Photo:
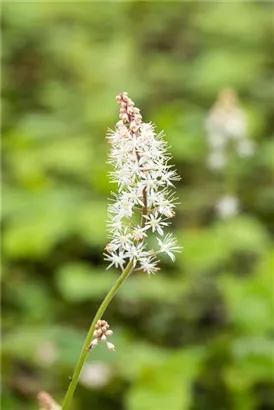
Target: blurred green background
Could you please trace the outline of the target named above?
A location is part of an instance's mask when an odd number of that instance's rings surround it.
[[[114,127],[118,117],[115,95],[126,90],[142,111],[145,121],[153,121],[159,130],[164,129],[179,173],[183,178],[177,185],[180,203],[172,227],[184,249],[173,264],[167,259],[163,260],[161,272],[149,279],[144,273],[134,274],[123,287],[104,316],[115,332],[111,340],[116,346],[115,354],[99,345],[90,355],[74,400],[74,410],[270,410],[274,406],[272,326],[273,294],[271,235],[274,227],[272,209],[273,148],[271,134],[273,128],[272,103],[273,4],[266,2],[6,2],[2,3],[2,137],[3,161],[2,194],[2,368],[3,378],[2,405],[5,410],[33,410],[38,408],[35,397],[39,390],[47,390],[61,403],[94,311],[117,276],[117,270],[106,271],[102,254],[106,241],[106,207],[111,188],[108,182],[106,130]],[[248,137],[255,145],[255,153],[248,157],[233,157],[223,170],[212,170],[207,167],[208,150],[205,123],[220,91],[230,86],[238,93],[240,106],[247,119]],[[240,202],[239,213],[221,219],[216,212],[216,204],[232,185],[234,194]]]

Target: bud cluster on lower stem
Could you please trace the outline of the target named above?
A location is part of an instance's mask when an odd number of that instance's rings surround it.
[[[89,347],[91,343],[96,327],[96,325],[101,318],[108,306],[111,301],[118,290],[132,272],[134,268],[134,262],[130,261],[108,293],[97,311],[92,322],[85,341],[78,361],[76,365],[75,370],[69,385],[62,407],[62,410],[68,410],[80,377],[81,372],[83,367],[88,353],[90,349]]]

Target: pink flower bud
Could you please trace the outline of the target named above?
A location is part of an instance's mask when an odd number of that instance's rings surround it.
[[[99,337],[102,335],[102,330],[101,329],[97,329],[96,331],[95,329],[94,336],[98,338]]]
[[[116,125],[118,127],[120,127],[124,125],[123,121],[121,120],[117,122]]]
[[[113,331],[111,330],[107,330],[105,334],[107,335],[105,336],[112,336],[113,335]]]
[[[115,349],[115,347],[112,343],[108,342],[106,344],[108,349],[114,351]]]
[[[88,350],[92,349],[96,347],[98,343],[98,339],[97,338],[93,340],[92,341],[88,347]]]
[[[133,115],[134,114],[134,110],[133,107],[129,107],[127,108],[127,112],[129,115]]]
[[[134,132],[135,132],[139,129],[138,128],[137,124],[133,121],[134,122],[131,122],[130,126],[130,130]]]
[[[107,338],[104,334],[103,334],[100,339],[102,342],[106,342]]]
[[[125,113],[124,113],[121,118],[124,122],[128,122],[129,120],[128,115]]]
[[[137,114],[136,114],[134,118],[135,122],[139,124],[141,123],[142,117],[141,115]]]

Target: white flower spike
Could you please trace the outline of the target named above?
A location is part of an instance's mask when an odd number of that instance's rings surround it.
[[[232,89],[223,89],[219,95],[218,99],[213,108],[212,108],[206,121],[206,127],[208,143],[210,150],[207,160],[207,164],[210,169],[216,170],[220,170],[226,167],[230,159],[229,151],[229,147],[234,145],[234,152],[240,157],[245,157],[252,156],[255,152],[255,145],[253,141],[249,139],[247,135],[248,125],[247,119],[242,109],[240,108],[236,91]]]
[[[116,100],[120,107],[120,119],[117,123],[115,131],[109,131],[107,136],[111,149],[108,162],[113,166],[114,170],[110,172],[111,182],[118,184],[118,192],[112,194],[112,199],[108,209],[109,218],[108,229],[111,240],[106,247],[105,260],[109,262],[107,269],[113,266],[123,269],[129,261],[133,260],[135,269],[142,270],[149,275],[159,270],[156,255],[160,253],[166,253],[174,262],[175,258],[173,252],[179,252],[180,248],[171,234],[166,235],[162,241],[158,236],[163,238],[165,229],[169,224],[168,220],[175,215],[174,209],[176,204],[176,199],[170,189],[174,188],[173,182],[180,180],[179,176],[169,163],[170,156],[167,152],[167,144],[163,139],[163,132],[157,135],[153,124],[142,122],[142,116],[139,110],[125,92],[117,96]],[[150,232],[158,239],[159,249],[148,249],[147,239]]]

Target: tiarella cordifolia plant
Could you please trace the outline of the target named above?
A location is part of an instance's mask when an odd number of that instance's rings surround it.
[[[164,235],[164,229],[170,224],[169,219],[175,215],[174,211],[176,198],[171,190],[174,186],[173,182],[181,179],[169,163],[171,157],[167,152],[167,144],[163,139],[163,132],[157,135],[152,124],[143,122],[140,112],[126,92],[117,96],[117,101],[120,106],[120,119],[117,123],[115,131],[110,131],[107,136],[111,146],[109,162],[115,169],[110,173],[112,183],[116,183],[118,187],[117,192],[113,193],[108,212],[109,216],[108,225],[111,240],[106,247],[105,260],[109,262],[107,269],[113,266],[122,270],[121,274],[102,302],[92,322],[79,359],[72,377],[63,403],[62,410],[68,410],[87,355],[100,342],[104,342],[109,350],[114,350],[115,346],[106,339],[113,333],[106,321],[101,319],[105,311],[115,294],[130,274],[140,269],[150,275],[159,270],[157,256],[162,253],[167,254],[173,262],[175,258],[174,253],[181,250],[171,233]],[[153,238],[156,246],[150,247],[148,243],[149,233]]]
[[[113,194],[113,201],[109,207],[109,229],[111,240],[106,248],[105,260],[110,262],[108,269],[112,266],[123,268],[127,262],[132,260],[135,268],[143,270],[148,274],[154,273],[159,269],[157,257],[158,253],[166,253],[174,261],[174,253],[180,250],[174,237],[170,234],[164,235],[164,230],[169,224],[168,220],[175,215],[174,211],[176,198],[170,188],[174,187],[173,182],[181,179],[169,163],[170,157],[167,152],[167,144],[163,139],[163,133],[156,135],[154,127],[151,123],[144,123],[139,109],[135,107],[134,103],[128,96],[126,92],[117,96],[117,101],[120,106],[120,121],[117,122],[115,131],[110,131],[107,137],[112,147],[109,162],[115,169],[110,173],[111,181],[118,184],[118,192]],[[147,237],[151,231],[156,238],[158,247],[154,250],[148,248]]]

